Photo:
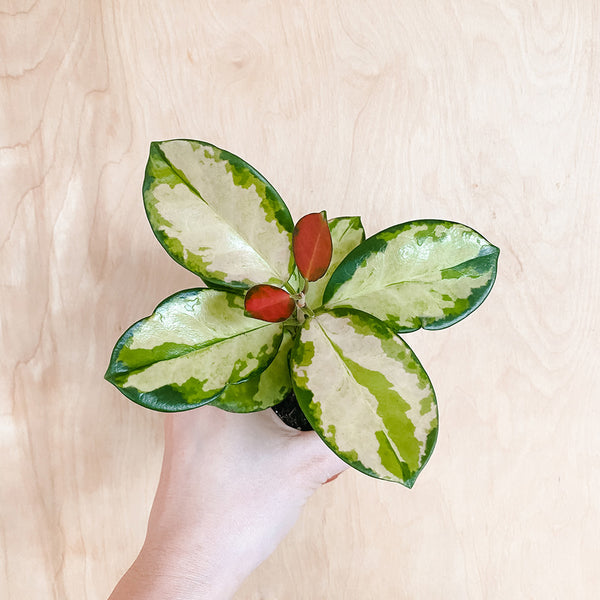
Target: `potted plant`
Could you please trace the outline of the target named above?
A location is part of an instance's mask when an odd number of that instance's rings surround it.
[[[133,325],[117,340],[105,377],[133,402],[158,411],[182,411],[210,404],[228,411],[249,412],[273,408],[286,420],[302,415],[326,445],[344,461],[365,474],[411,487],[434,449],[438,428],[436,396],[426,371],[400,335],[420,328],[438,330],[462,320],[482,303],[494,284],[499,250],[476,232],[463,224],[438,220],[421,220],[395,225],[366,239],[360,217],[341,217],[328,220],[325,212],[308,214],[294,224],[287,206],[265,178],[241,158],[207,143],[188,139],[152,143],[143,186],[144,208],[157,239],[174,260],[200,277],[205,286],[179,292],[162,301],[152,314]]]

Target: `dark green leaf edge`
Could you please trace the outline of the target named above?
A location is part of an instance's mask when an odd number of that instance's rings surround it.
[[[240,294],[244,294],[250,286],[242,281],[225,282],[208,276],[190,268],[183,259],[173,255],[166,241],[167,237],[162,231],[154,228],[150,215],[149,203],[146,198],[152,184],[156,178],[149,173],[151,164],[155,160],[161,160],[200,200],[204,201],[197,190],[191,185],[183,174],[170,163],[160,148],[159,144],[177,141],[185,141],[210,146],[216,150],[236,171],[237,176],[246,169],[264,184],[268,199],[278,205],[275,214],[277,222],[282,229],[292,234],[294,224],[288,207],[275,189],[263,175],[239,157],[208,142],[183,138],[175,138],[168,140],[151,142],[148,160],[146,166],[142,190],[145,212],[152,231],[163,248],[174,261],[200,278],[206,286],[212,289]],[[290,249],[290,262],[287,272],[291,273],[294,267],[293,257]]]
[[[489,245],[482,248],[478,256],[464,263],[442,270],[449,274],[458,268],[467,265],[476,268],[476,260],[493,267],[492,277],[487,284],[479,288],[475,288],[469,298],[464,300],[468,302],[468,309],[457,315],[433,321],[414,316],[414,327],[398,328],[394,323],[386,321],[386,325],[396,333],[411,333],[422,328],[426,330],[440,330],[454,325],[476,310],[483,302],[489,294],[496,280],[497,272],[497,265],[500,249],[492,244],[478,232],[466,225],[456,222],[431,219],[423,220],[415,220],[392,226],[375,234],[367,239],[349,253],[340,263],[332,275],[323,293],[323,305],[326,305],[340,286],[351,278],[356,271],[371,254],[382,251],[386,247],[391,234],[396,234],[418,223],[432,226],[439,225],[457,225],[468,228],[481,237]],[[364,311],[358,311],[367,314],[371,314]]]
[[[359,245],[365,241],[366,236],[363,224],[360,216],[342,216],[340,217],[336,217],[328,220],[329,229],[331,230],[340,221],[347,220],[349,221],[349,225],[347,229],[354,229],[361,232],[361,240]],[[323,293],[320,298],[317,296],[318,302],[314,307],[310,306],[311,309],[316,309],[323,305]],[[338,265],[341,264],[352,250],[344,256]],[[335,242],[333,248],[333,252],[335,255]],[[330,279],[335,271],[335,269],[331,274]],[[326,277],[327,273],[323,276]],[[357,227],[353,225],[358,225]]]
[[[295,383],[294,377],[292,375],[292,386],[300,407],[312,427],[322,440],[325,445],[344,462],[353,468],[373,478],[394,483],[398,483],[410,489],[413,487],[418,477],[429,461],[435,448],[438,437],[440,415],[438,411],[436,427],[428,434],[426,442],[423,462],[418,470],[408,475],[406,479],[401,482],[396,482],[381,478],[375,471],[367,467],[356,458],[356,460],[349,459],[339,454],[329,446],[321,432],[314,414],[310,407],[311,402],[314,395],[310,390],[298,387]],[[331,309],[320,309],[316,314],[329,313],[335,316],[356,315],[369,321],[374,331],[397,337],[402,340],[410,352],[414,361],[423,371],[429,380],[432,390],[434,403],[438,406],[435,388],[421,362],[407,342],[399,336],[384,322],[369,313],[345,307]],[[301,349],[302,345],[299,334],[294,341],[290,355],[290,371],[292,372],[291,364],[299,352],[312,351],[306,347]]]
[[[344,216],[340,216],[332,218],[327,221],[330,226],[330,230],[338,222],[344,220],[348,220],[353,225],[357,224],[359,227],[352,227],[349,225],[348,229],[351,228],[361,232],[361,236],[362,238],[361,243],[365,241],[366,235],[362,221],[361,217],[357,215],[348,215]]]
[[[158,309],[176,297],[194,296],[199,292],[207,291],[213,288],[191,288],[174,293],[163,300],[157,305],[150,315],[137,321],[122,334],[112,351],[110,361],[104,379],[113,385],[130,400],[143,407],[160,412],[180,412],[193,409],[208,404],[218,398],[229,384],[212,396],[197,403],[191,403],[185,400],[184,394],[173,386],[167,385],[150,392],[142,392],[132,387],[123,387],[118,383],[120,375],[129,374],[132,370],[123,364],[118,358],[122,348],[142,324],[155,314]],[[273,357],[264,367],[249,374],[246,378],[238,380],[234,383],[242,383],[255,376],[259,376],[269,365],[276,356],[283,339],[283,329],[282,329],[277,350],[273,353]]]
[[[240,414],[245,414],[265,410],[283,401],[285,395],[291,391],[291,372],[290,375],[290,385],[281,398],[274,395],[274,399],[272,405],[246,410],[246,406],[238,405],[236,406],[234,402],[229,402],[225,404],[221,403],[222,396],[229,390],[234,390],[240,386],[244,387],[249,386],[256,392],[260,383],[260,379],[263,374],[276,359],[283,343],[283,337],[278,351],[264,371],[260,371],[259,373],[252,375],[246,380],[233,383],[227,384],[220,395],[208,402],[223,410]],[[290,346],[287,351],[286,367],[289,374],[289,357],[296,338],[292,338]]]

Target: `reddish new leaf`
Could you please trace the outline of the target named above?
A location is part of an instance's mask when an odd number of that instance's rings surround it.
[[[261,284],[251,287],[247,292],[245,298],[245,311],[247,315],[255,318],[270,322],[278,322],[286,320],[293,313],[295,306],[295,302],[288,292],[283,289],[267,284]]]
[[[318,213],[307,214],[298,221],[294,229],[292,246],[295,260],[302,276],[309,281],[316,281],[326,273],[332,257],[332,242],[325,211]]]

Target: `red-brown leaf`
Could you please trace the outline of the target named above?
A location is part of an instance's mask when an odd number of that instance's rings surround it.
[[[281,288],[266,284],[262,284],[251,287],[247,292],[245,298],[245,310],[247,315],[259,319],[270,322],[278,322],[286,320],[293,313],[295,306],[294,299],[290,296],[288,292]]]
[[[295,260],[302,276],[309,281],[316,281],[325,274],[330,263],[332,255],[332,242],[325,211],[318,213],[307,214],[298,221],[294,229],[292,246]]]

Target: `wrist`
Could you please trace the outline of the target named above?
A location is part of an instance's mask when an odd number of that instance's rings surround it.
[[[151,541],[147,541],[133,564],[115,589],[109,600],[163,600],[167,597],[171,600],[188,600],[197,599],[226,600],[231,598],[242,580],[236,576],[235,572],[222,565],[215,564],[204,556],[200,557],[189,548],[190,552],[182,553],[178,547],[169,545],[155,546]]]

